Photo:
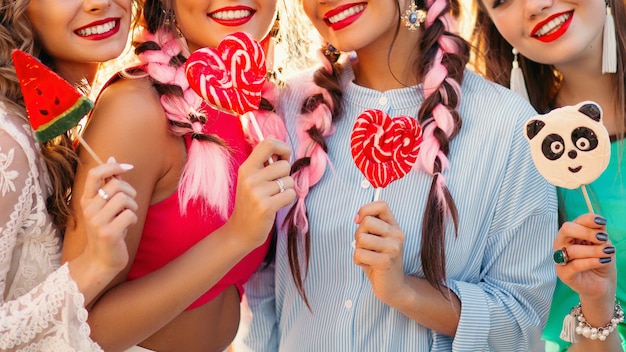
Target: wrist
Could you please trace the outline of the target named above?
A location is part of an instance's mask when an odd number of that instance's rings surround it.
[[[265,240],[258,235],[254,232],[259,231],[255,226],[250,226],[250,223],[244,221],[243,223],[231,216],[222,227],[229,241],[235,246],[243,249],[249,252],[257,248],[263,244]],[[267,236],[264,237],[266,239]]]
[[[417,298],[417,293],[414,289],[410,283],[412,277],[404,274],[404,279],[400,287],[393,291],[384,301],[388,305],[393,308],[401,312],[408,310],[415,309],[416,305],[419,301]]]
[[[570,313],[566,316],[561,334],[561,339],[574,343],[578,340],[577,336],[581,336],[588,339],[593,340],[605,341],[610,334],[616,331],[619,324],[624,322],[624,312],[617,300],[615,300],[610,318],[604,320],[604,322],[597,324],[587,319],[587,312],[583,312],[581,303],[574,307]],[[605,311],[604,304],[599,308],[588,304],[587,308],[590,314],[604,315]]]
[[[591,326],[603,326],[607,324],[613,316],[615,311],[615,296],[613,291],[613,294],[595,298],[588,297],[581,295],[579,304],[586,320]]]
[[[112,268],[97,261],[90,259],[84,253],[68,263],[69,271],[70,275],[77,285],[79,290],[85,297],[85,303],[89,302],[99,294],[106,286],[120,271]]]

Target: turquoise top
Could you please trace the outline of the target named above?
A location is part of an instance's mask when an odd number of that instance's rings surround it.
[[[622,263],[626,263],[626,177],[624,163],[622,156],[623,152],[623,141],[611,142],[611,158],[607,168],[596,181],[587,186],[592,205],[595,213],[601,215],[607,219],[607,231],[611,241],[616,248],[616,255],[618,275],[617,286],[617,297],[623,307],[626,302],[626,269]],[[569,343],[559,339],[564,316],[570,312],[571,308],[579,303],[578,295],[566,285],[558,281],[554,294],[549,318],[542,338],[547,341],[546,346],[546,351],[564,351],[568,349]],[[572,190],[559,188],[558,192],[560,209],[565,211],[566,219],[570,221],[581,215],[589,212],[580,188]],[[618,328],[622,341],[622,346],[626,352],[626,325],[622,323]]]

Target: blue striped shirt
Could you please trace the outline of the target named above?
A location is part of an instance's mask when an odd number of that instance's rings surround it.
[[[447,279],[445,283],[462,301],[460,322],[454,339],[423,327],[377,299],[362,269],[353,262],[354,217],[361,206],[372,201],[375,192],[353,162],[350,150],[350,135],[356,117],[366,109],[381,109],[391,116],[415,116],[424,96],[414,87],[381,92],[354,85],[352,70],[347,66],[342,76],[344,95],[344,115],[336,127],[336,133],[327,139],[332,167],[328,167],[321,181],[312,188],[306,202],[311,226],[311,253],[309,271],[305,287],[313,312],[308,310],[297,292],[291,276],[286,251],[286,234],[279,233],[275,264],[256,273],[245,288],[253,317],[243,343],[255,351],[522,351],[539,338],[546,319],[556,278],[551,257],[553,240],[557,231],[557,205],[555,191],[536,171],[522,132],[525,121],[536,114],[529,104],[510,92],[467,71],[463,82],[460,111],[463,122],[461,133],[451,142],[450,167],[445,173],[449,189],[455,200],[460,219],[457,239],[452,224],[448,224],[445,242]],[[406,274],[424,278],[419,258],[421,224],[432,176],[414,171],[383,189],[379,198],[386,201],[406,235],[403,260]],[[296,144],[295,121],[305,92],[297,79],[288,88],[283,98],[282,112],[286,119],[292,142]]]

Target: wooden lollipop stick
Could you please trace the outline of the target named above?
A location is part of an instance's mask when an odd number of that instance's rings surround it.
[[[595,214],[587,191],[585,185],[581,185],[581,187],[587,206],[590,214]]]
[[[97,161],[101,166],[103,163],[102,161],[93,150],[88,144],[82,137],[80,134],[81,133],[73,132],[74,135],[84,148],[85,148],[95,161]]]

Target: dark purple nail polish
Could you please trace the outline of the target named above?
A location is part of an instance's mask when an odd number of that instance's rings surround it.
[[[608,240],[608,235],[605,233],[598,233],[597,232],[596,237],[598,241],[602,241],[603,242]]]
[[[607,224],[607,220],[605,218],[598,216],[594,218],[594,222],[599,225],[605,225]]]
[[[609,257],[604,257],[606,258],[600,258],[599,260],[601,264],[606,264],[611,262],[613,260]]]
[[[611,246],[604,248],[603,251],[605,254],[611,254],[615,253],[615,247]]]

